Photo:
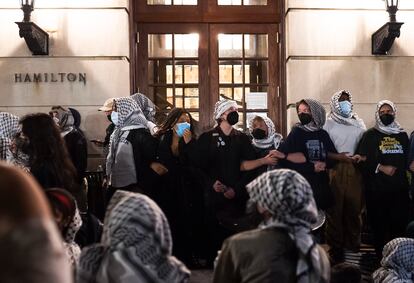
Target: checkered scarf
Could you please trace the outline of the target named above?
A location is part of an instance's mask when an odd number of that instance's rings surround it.
[[[309,106],[312,117],[312,120],[309,124],[303,125],[299,123],[298,122],[297,126],[307,131],[311,131],[311,132],[320,130],[324,126],[326,119],[326,112],[323,106],[319,101],[312,99],[307,98],[300,101],[305,103]]]
[[[77,233],[82,225],[82,221],[78,208],[76,208],[75,214],[64,236],[64,245],[69,261],[70,262],[72,266],[76,267],[77,263],[78,263],[81,251],[79,246],[75,241],[75,237]]]
[[[148,121],[155,122],[155,118],[156,108],[155,104],[146,96],[140,93],[136,93],[131,96],[132,100],[133,99],[137,102],[145,117]]]
[[[12,114],[5,112],[0,112],[0,160],[4,160],[8,159],[11,154],[10,150],[11,140],[20,130],[19,122],[19,118],[16,116]]]
[[[235,107],[238,108],[237,102],[232,100],[227,99],[223,99],[216,102],[213,116],[215,120],[219,119],[223,113],[230,109],[231,107]]]
[[[54,106],[51,110],[57,113],[57,117],[59,121],[58,123],[60,130],[61,134],[63,137],[73,130],[74,128],[74,123],[75,121],[72,112],[60,106]]]
[[[375,128],[379,131],[386,134],[397,134],[403,132],[404,130],[401,126],[395,119],[393,123],[389,124],[391,125],[386,126],[382,123],[379,115],[379,111],[382,106],[386,104],[390,106],[393,110],[394,111],[394,115],[396,115],[397,111],[396,107],[394,103],[388,100],[383,100],[378,102],[375,114],[376,123]]]
[[[350,92],[343,90],[337,92],[331,97],[330,106],[331,111],[328,115],[328,119],[331,119],[337,123],[340,124],[346,125],[353,126],[366,130],[366,127],[362,119],[359,118],[357,114],[352,111],[349,116],[350,117],[344,117],[339,104],[339,99],[344,92],[349,97],[349,101],[351,104],[353,110],[352,97],[352,96]]]
[[[123,132],[129,130],[139,128],[147,128],[148,122],[136,101],[129,97],[114,98],[114,102],[116,106],[116,110],[119,114],[118,115],[118,125],[116,125],[114,130],[110,138],[109,149],[109,153],[107,157],[106,166],[107,176],[110,176],[112,171],[112,167],[114,163],[118,146]]]
[[[253,138],[252,142],[255,147],[260,148],[269,148],[273,146],[276,150],[278,148],[282,139],[283,138],[281,134],[277,133],[276,132],[274,124],[271,119],[265,116],[264,117],[260,116],[262,117],[267,127],[268,131],[267,137],[264,139],[257,139]],[[254,130],[253,126],[254,118],[253,118],[249,120],[249,126],[248,124],[250,134],[252,134],[253,130]]]
[[[172,249],[172,241],[168,221],[158,206],[149,198],[140,194],[118,190],[111,199],[105,216],[104,227],[101,243],[85,248],[82,252],[78,269],[78,282],[97,282],[101,283],[114,282],[112,278],[116,278],[116,282],[124,283],[135,282],[155,282],[164,283],[187,282],[190,274],[189,270],[179,261],[171,255]]]
[[[282,227],[286,229],[291,237],[295,242],[299,252],[299,256],[296,273],[299,283],[306,282],[311,282],[315,278],[322,278],[322,271],[320,267],[321,261],[321,255],[311,235],[311,225],[317,221],[317,209],[311,187],[304,177],[292,170],[288,169],[276,169],[263,174],[247,185],[248,192],[252,201],[257,203],[271,213],[272,217],[262,223],[259,227],[263,229],[274,227]]]
[[[385,245],[383,252],[383,257],[381,261],[381,267],[373,273],[373,278],[375,282],[379,282],[390,283],[395,282],[406,283],[414,281],[414,239],[408,238],[396,238]]]

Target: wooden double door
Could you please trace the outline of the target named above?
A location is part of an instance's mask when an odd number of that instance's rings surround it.
[[[279,24],[212,24],[202,23],[198,24],[184,23],[177,24],[163,23],[143,23],[137,25],[138,35],[135,68],[135,80],[138,91],[147,95],[153,100],[158,107],[162,117],[162,113],[166,113],[174,107],[181,107],[189,110],[194,118],[199,121],[201,128],[205,129],[212,126],[214,122],[212,117],[215,103],[220,99],[227,98],[236,100],[240,107],[240,121],[237,126],[242,129],[246,129],[246,124],[249,118],[255,115],[267,115],[280,126],[283,118],[281,98],[279,94],[280,76]]]

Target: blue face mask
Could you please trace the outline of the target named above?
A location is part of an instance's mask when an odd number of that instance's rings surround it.
[[[349,117],[352,111],[352,103],[346,100],[344,101],[339,102],[339,105],[341,113],[342,116],[347,118],[348,117]]]
[[[115,111],[112,111],[111,115],[111,119],[112,123],[116,125],[117,126],[119,122],[118,120],[119,116],[119,113]]]
[[[186,129],[190,129],[190,124],[186,122],[182,122],[184,123],[180,123],[176,124],[176,132],[179,137],[182,137]]]

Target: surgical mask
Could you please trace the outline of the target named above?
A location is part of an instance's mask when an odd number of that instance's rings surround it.
[[[346,100],[344,101],[339,102],[339,104],[341,115],[342,116],[346,118],[349,117],[352,111],[352,103]]]
[[[117,127],[119,123],[119,113],[115,111],[112,111],[111,116],[112,123],[116,125]]]
[[[237,111],[233,111],[228,114],[227,115],[227,121],[230,125],[234,125],[238,123],[239,119],[239,115]]]
[[[182,137],[184,134],[185,130],[190,129],[191,125],[189,123],[185,122],[181,123],[176,124],[176,132],[179,137]]]
[[[394,122],[395,117],[391,114],[382,114],[384,115],[380,115],[380,119],[382,123],[386,126],[387,126]]]
[[[302,113],[298,114],[298,117],[302,125],[306,125],[310,123],[312,121],[312,117],[311,114],[307,113]]]
[[[266,137],[266,133],[263,129],[257,128],[252,131],[252,136],[256,139],[260,140],[261,139],[265,139]]]

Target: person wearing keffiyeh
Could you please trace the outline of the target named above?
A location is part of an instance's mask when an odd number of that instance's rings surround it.
[[[409,146],[408,134],[404,131],[396,120],[397,109],[391,101],[383,100],[377,103],[377,107],[375,113],[376,125],[364,133],[358,146],[357,153],[367,160],[362,163],[364,179],[366,190],[366,203],[368,219],[374,234],[374,243],[377,254],[380,257],[384,244],[394,238],[403,236],[407,224],[409,220],[409,198],[408,191],[409,187],[407,175],[407,165]]]
[[[106,173],[109,179],[110,188],[108,192],[108,200],[117,189],[145,192],[152,189],[150,187],[152,181],[145,182],[154,176],[155,172],[150,169],[150,165],[156,160],[157,140],[153,138],[147,127],[147,120],[138,105],[136,101],[129,97],[114,98],[113,110],[111,114],[111,120],[116,125],[110,139],[109,152],[106,162]]]
[[[10,149],[11,144],[14,137],[20,130],[19,123],[19,117],[9,113],[5,112],[0,112],[0,160],[11,160],[12,156],[12,153]]]
[[[396,238],[385,245],[383,252],[383,257],[381,261],[381,267],[374,272],[372,277],[375,283],[410,283],[414,282],[414,239],[406,238]]]
[[[168,221],[159,207],[149,198],[141,194],[118,190],[114,195],[109,203],[105,217],[103,235],[100,243],[84,248],[81,254],[77,275],[77,283],[109,283],[113,282],[124,283],[138,282],[143,283],[181,283],[188,282],[190,273],[186,266],[172,256],[172,241]]]
[[[364,122],[361,120],[353,110],[352,97],[351,92],[342,90],[335,93],[332,97],[330,103],[330,110],[324,128],[328,133],[336,148],[339,154],[333,154],[331,157],[337,161],[335,165],[330,172],[330,182],[333,193],[335,205],[327,211],[327,242],[330,247],[331,260],[335,263],[343,260],[343,249],[358,250],[360,245],[362,197],[362,178],[359,169],[354,165],[362,160],[360,156],[355,154],[358,143],[366,129]]]
[[[143,94],[139,93],[136,93],[130,96],[130,97],[135,100],[142,111],[144,115],[148,122],[147,121],[147,126],[153,136],[157,131],[158,127],[155,123],[156,106],[148,97]]]
[[[272,282],[293,282],[306,283],[329,282],[329,263],[326,255],[322,248],[316,244],[312,237],[311,232],[312,225],[317,221],[317,209],[310,184],[298,173],[289,169],[276,169],[263,174],[247,185],[247,189],[251,200],[257,204],[258,211],[263,215],[264,220],[257,229],[241,233],[231,237],[224,242],[214,273],[214,283],[241,282],[251,283]]]
[[[327,171],[331,164],[328,160],[328,154],[337,152],[333,143],[327,132],[322,128],[325,123],[326,117],[325,109],[319,101],[312,99],[303,99],[297,103],[297,110],[299,121],[295,126],[281,145],[278,150],[287,155],[291,153],[302,152],[306,158],[306,162],[302,163],[293,163],[288,160],[284,160],[280,163],[282,167],[292,169],[297,171],[304,176],[311,185],[316,203],[319,209],[325,210],[332,205],[332,197],[331,190],[329,186],[329,177]]]

